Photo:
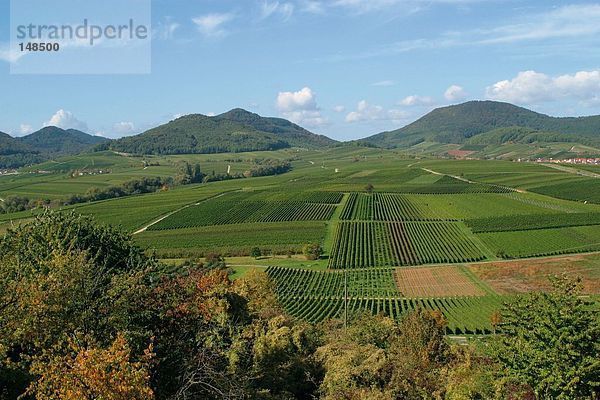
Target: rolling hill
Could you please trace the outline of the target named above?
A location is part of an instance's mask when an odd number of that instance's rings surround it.
[[[11,155],[29,151],[32,150],[23,144],[15,138],[3,132],[0,132],[0,156]]]
[[[295,146],[298,147],[317,148],[336,143],[335,141],[324,136],[314,134],[286,120],[278,118],[268,118],[240,109],[236,109],[216,116],[208,116],[200,114],[194,114],[181,117],[138,135],[120,139],[110,143],[110,149],[123,152],[137,154],[174,154],[197,153],[216,153],[273,150]]]
[[[75,129],[69,129],[65,130],[54,126],[49,126],[41,129],[29,135],[17,139],[17,140],[38,152],[50,156],[57,156],[77,154],[82,152],[96,145],[107,141],[107,139],[99,136],[93,136]]]
[[[328,146],[337,142],[323,135],[317,135],[285,119],[269,117],[261,117],[260,115],[237,108],[217,116],[214,118],[218,119],[234,121],[244,125],[250,126],[261,131],[275,134],[282,138],[292,146],[299,147],[315,147]]]
[[[410,147],[423,142],[449,143],[460,144],[464,143],[485,144],[503,143],[507,141],[522,143],[545,142],[576,142],[592,145],[600,145],[600,116],[559,118],[542,114],[507,103],[488,101],[471,101],[465,103],[436,109],[418,120],[400,129],[381,133],[362,140],[363,142],[383,147]]]
[[[14,138],[4,133],[0,134],[0,168],[17,168],[26,165],[38,163],[43,161],[61,156],[78,154],[90,149],[99,144],[107,141],[107,139],[90,135],[80,131],[72,129],[65,130],[57,127],[50,126],[23,137]]]
[[[43,161],[43,157],[37,152],[28,146],[22,143],[16,139],[5,133],[0,132],[0,168],[6,168],[10,169],[19,167],[27,164],[31,164]]]

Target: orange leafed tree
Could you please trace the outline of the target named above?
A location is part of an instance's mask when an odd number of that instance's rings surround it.
[[[151,346],[145,351],[145,355],[141,361],[132,361],[130,348],[126,340],[122,335],[118,335],[109,348],[105,349],[89,346],[83,346],[76,340],[69,340],[69,350],[66,355],[54,355],[38,358],[32,365],[31,372],[40,377],[32,383],[28,390],[29,394],[33,395],[39,400],[69,400],[92,399],[117,400],[145,400],[154,398],[153,392],[149,385],[149,364],[153,356]]]

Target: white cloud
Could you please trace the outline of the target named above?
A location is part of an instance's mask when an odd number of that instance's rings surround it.
[[[19,130],[21,135],[27,135],[33,132],[33,129],[31,125],[27,124],[21,124],[20,126],[20,130]]]
[[[328,123],[327,119],[323,117],[316,101],[316,95],[309,86],[295,92],[280,92],[277,97],[276,106],[280,113],[289,120],[295,123],[312,127],[324,126]]]
[[[396,85],[396,82],[392,80],[384,80],[382,81],[376,82],[372,84],[372,86],[385,87],[393,86]]]
[[[450,85],[452,86],[448,87],[444,94],[445,99],[449,101],[458,101],[462,100],[466,98],[467,94],[463,87],[462,87],[458,85]]]
[[[227,31],[224,26],[228,22],[229,22],[235,18],[235,15],[231,13],[213,13],[201,16],[192,19],[193,23],[197,26],[198,30],[206,37],[221,37],[226,35]]]
[[[518,73],[514,79],[500,81],[486,88],[486,97],[490,99],[522,104],[531,104],[554,101],[565,99],[578,100],[584,103],[596,102],[600,100],[600,70],[586,71],[580,71],[570,75],[569,74],[553,77],[531,70]]]
[[[344,8],[356,14],[360,14],[385,10],[391,8],[395,8],[401,11],[410,12],[410,13],[418,11],[425,7],[435,3],[455,4],[459,5],[469,3],[478,2],[482,0],[334,0],[330,2],[331,6]]]
[[[344,112],[346,108],[344,108],[346,107],[342,105],[338,105],[333,107],[333,111],[337,112],[338,113]]]
[[[279,92],[277,99],[277,108],[282,112],[301,110],[317,110],[316,97],[312,89],[308,87],[306,87],[296,92]]]
[[[495,29],[479,31],[485,37],[479,42],[485,44],[503,43],[529,40],[538,40],[558,38],[568,38],[586,36],[591,36],[600,34],[600,4],[582,4],[580,5],[570,5],[559,7],[549,12],[533,16],[527,16],[520,21],[515,23],[497,27]]]
[[[283,116],[287,119],[297,124],[309,127],[318,127],[323,126],[328,124],[328,120],[324,117],[322,115],[320,111],[301,110],[303,111],[295,111],[291,112],[283,113]]]
[[[416,51],[445,48],[502,45],[508,43],[538,43],[543,42],[560,50],[562,45],[571,51],[575,48],[588,49],[592,46],[597,46],[597,42],[600,35],[600,4],[582,4],[558,7],[550,11],[539,13],[526,13],[511,22],[489,28],[446,32],[436,37],[419,38],[383,44],[352,54],[333,54],[320,60],[335,62],[386,56]],[[355,3],[363,3],[363,0],[345,0],[348,4]]]
[[[122,136],[125,135],[130,135],[134,133],[135,133],[135,124],[132,122],[118,122],[113,125],[113,131],[117,134]]]
[[[325,7],[323,3],[322,5],[322,2],[315,0],[305,0],[301,2],[301,10],[308,13],[315,14],[324,14],[325,12]]]
[[[347,123],[352,123],[364,121],[385,120],[391,120],[395,122],[400,121],[409,117],[409,114],[401,110],[394,109],[388,110],[384,109],[382,106],[369,104],[366,100],[361,100],[357,105],[357,109],[347,114],[345,119]]]
[[[4,44],[0,43],[0,60],[3,61],[10,63],[14,63],[18,61],[25,53],[17,50],[18,49],[12,48],[11,48],[9,44]]]
[[[171,17],[165,17],[158,25],[157,29],[155,31],[155,36],[161,39],[166,40],[173,38],[175,32],[182,26]]]
[[[405,106],[421,106],[430,105],[434,103],[434,100],[430,97],[425,96],[411,95],[412,96],[408,96],[399,102],[400,105]]]
[[[280,3],[279,1],[270,2],[265,0],[261,5],[261,19],[265,19],[270,17],[274,15],[279,15],[283,20],[287,20],[293,15],[295,6],[291,3],[287,2]]]
[[[64,129],[76,129],[84,132],[88,130],[88,127],[86,123],[76,118],[72,112],[59,109],[43,126],[55,126]]]

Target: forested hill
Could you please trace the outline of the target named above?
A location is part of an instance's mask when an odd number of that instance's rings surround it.
[[[105,138],[90,135],[80,131],[72,129],[65,130],[57,127],[50,126],[23,137],[14,138],[4,133],[0,133],[0,168],[16,168],[45,161],[60,156],[77,154],[92,148],[100,143],[107,141]]]
[[[497,132],[488,135],[488,139],[494,142],[511,137],[510,131],[515,129],[518,134],[511,136],[519,138],[526,136],[530,139],[535,137],[541,141],[545,140],[570,142],[575,141],[600,143],[600,116],[559,118],[542,114],[507,103],[488,101],[471,101],[465,103],[436,109],[413,123],[397,130],[379,133],[361,141],[384,147],[407,147],[426,141],[444,143],[466,143],[471,137],[493,131]],[[533,137],[533,133],[540,133]],[[501,127],[505,130],[498,131]],[[522,134],[527,131],[527,135]]]
[[[22,152],[29,150],[26,146],[19,142],[18,140],[3,132],[0,132],[0,155],[9,155]]]
[[[257,114],[249,112],[239,108],[237,108],[217,116],[214,118],[219,119],[234,121],[254,128],[261,131],[275,134],[282,138],[292,146],[301,147],[315,147],[328,146],[336,143],[336,141],[325,136],[315,134],[283,118],[263,117]]]
[[[41,153],[53,156],[76,154],[88,149],[93,146],[107,141],[107,139],[99,136],[93,136],[75,129],[68,129],[66,130],[53,126],[43,128],[38,131],[26,136],[16,139],[24,144]]]
[[[125,138],[112,142],[109,147],[113,150],[136,154],[170,154],[235,152],[273,150],[295,146],[309,148],[316,148],[334,144],[335,141],[324,136],[314,134],[301,127],[286,120],[278,118],[265,118],[238,108],[213,117],[199,114],[194,114],[181,117],[168,123],[149,130],[139,135]]]

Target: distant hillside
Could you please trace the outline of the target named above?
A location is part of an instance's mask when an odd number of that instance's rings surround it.
[[[276,134],[278,137],[282,138],[292,146],[299,147],[315,147],[328,146],[336,143],[336,141],[323,135],[317,135],[285,119],[269,117],[262,117],[257,114],[249,112],[239,108],[237,108],[217,116],[214,118],[218,119],[234,121],[254,128],[260,131]]]
[[[99,144],[107,141],[107,139],[87,134],[77,130],[71,129],[65,130],[55,127],[46,127],[29,135],[22,137],[14,138],[6,134],[0,134],[0,168],[16,168],[27,165],[38,163],[61,156],[78,154]]]
[[[21,143],[16,139],[6,133],[0,132],[0,156],[16,154],[26,152],[31,150],[29,147]]]
[[[43,157],[39,155],[36,151],[32,149],[28,146],[20,142],[6,133],[0,132],[0,168],[17,168],[27,164],[31,164],[43,161]]]
[[[591,146],[596,146],[600,145],[600,133],[597,137],[577,134],[569,134],[550,132],[546,132],[535,129],[516,126],[499,128],[472,137],[466,141],[467,144],[480,145],[497,145],[511,143],[531,144],[534,143],[554,143],[558,142],[569,143],[579,143]]]
[[[312,133],[288,121],[277,118],[267,118],[239,109],[235,109],[226,113],[213,117],[197,114],[184,116],[135,136],[120,139],[111,143],[109,148],[119,151],[136,154],[171,154],[236,152],[270,150],[275,150],[294,146],[312,148],[320,147],[335,143],[332,139]]]
[[[17,139],[31,148],[41,153],[50,156],[56,156],[77,154],[86,150],[96,145],[107,141],[107,139],[97,136],[93,136],[74,129],[69,129],[65,130],[54,126],[49,126],[41,129],[29,135]]]
[[[381,133],[362,140],[364,142],[384,147],[409,147],[422,142],[454,143],[459,144],[464,143],[479,135],[502,128],[519,131],[519,135],[526,134],[531,140],[533,131],[544,133],[537,138],[547,140],[551,137],[557,141],[575,141],[582,140],[596,142],[600,137],[600,116],[569,118],[557,118],[534,112],[511,104],[491,101],[472,101],[465,103],[436,109],[413,123],[397,130]],[[489,134],[488,138],[498,135],[502,136],[508,132],[497,131]]]

